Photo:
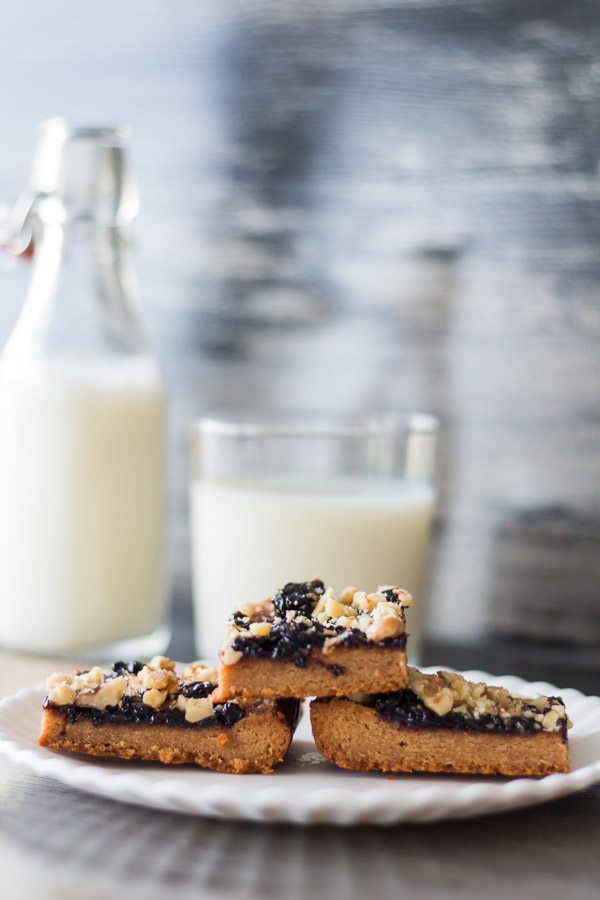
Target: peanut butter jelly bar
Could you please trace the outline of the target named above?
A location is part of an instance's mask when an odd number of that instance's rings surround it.
[[[337,600],[319,579],[308,582],[287,584],[270,599],[256,604],[242,604],[230,617],[225,641],[220,657],[218,697],[222,700],[234,698],[336,696],[358,691],[379,692],[396,690],[406,685],[406,638],[404,608],[413,603],[410,594],[396,587],[383,587],[369,594],[354,587],[346,588]]]
[[[331,700],[314,700],[311,705],[311,722],[316,746],[328,760],[343,768],[365,771],[443,773],[518,776],[538,776],[569,771],[567,729],[570,725],[562,700],[556,697],[523,698],[510,694],[506,689],[468,681],[458,674],[442,671],[430,676],[409,667],[408,688],[397,692],[355,696]]]
[[[106,674],[98,667],[72,674],[55,673],[48,678],[39,744],[52,749],[73,751],[90,755],[159,761],[168,764],[190,763],[216,771],[239,774],[271,772],[274,765],[282,761],[292,740],[298,714],[298,703],[294,701],[264,700],[252,703],[242,701],[219,703],[212,697],[217,681],[217,670],[202,662],[195,662],[187,666],[179,678],[175,663],[164,657],[155,657],[146,665],[137,661],[115,663],[112,672]]]

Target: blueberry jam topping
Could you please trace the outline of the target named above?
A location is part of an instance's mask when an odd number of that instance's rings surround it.
[[[244,717],[246,714],[244,709],[234,702],[227,702],[214,707],[213,719],[215,724],[231,727]],[[203,721],[211,721],[210,719]]]
[[[235,610],[231,617],[231,621],[239,628],[247,628],[249,620],[241,611]]]
[[[163,708],[155,709],[143,703],[141,697],[124,696],[120,705],[106,708],[102,710],[74,705],[56,707],[52,702],[46,699],[43,708],[56,708],[65,713],[70,723],[82,720],[89,720],[95,725],[110,723],[127,725],[138,724],[151,724],[193,728],[215,725],[230,727],[234,725],[246,715],[246,711],[235,702],[228,702],[214,706],[213,715],[194,723],[188,722],[182,712],[176,708]]]
[[[273,596],[273,605],[278,614],[284,616],[287,611],[295,611],[310,618],[317,603],[326,590],[322,580],[314,580],[307,582],[295,583],[289,582]]]
[[[130,674],[137,675],[144,666],[144,663],[134,660],[128,661],[118,661],[114,663],[112,667],[114,672],[118,675]]]
[[[438,715],[420,702],[411,690],[404,690],[396,692],[374,695],[366,704],[375,708],[382,718],[395,724],[423,728],[476,732],[492,732],[515,735],[542,731],[541,725],[533,717],[517,716],[502,717],[498,715],[482,714],[478,717],[451,711],[444,715]],[[562,737],[566,740],[567,730],[567,723],[565,719],[560,731]],[[549,701],[556,700],[560,698],[548,698]]]
[[[187,682],[182,685],[179,691],[184,697],[189,698],[199,699],[207,697],[214,691],[216,685],[211,682]]]
[[[370,641],[364,632],[357,629],[349,629],[329,623],[325,626],[315,620],[307,621],[277,619],[273,621],[270,634],[266,636],[241,636],[235,639],[232,644],[233,649],[242,652],[244,656],[251,657],[277,659],[294,662],[298,667],[306,667],[305,658],[311,650],[321,648],[328,639],[341,635],[338,646],[347,648],[360,646],[405,648],[407,635],[403,634],[396,638],[378,642]]]

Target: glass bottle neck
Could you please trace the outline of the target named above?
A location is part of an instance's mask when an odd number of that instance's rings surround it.
[[[37,222],[34,227],[34,255],[32,276],[26,299],[15,333],[28,336],[58,352],[105,354],[142,352],[148,348],[144,329],[137,310],[137,285],[131,259],[129,229],[80,219],[58,224]]]

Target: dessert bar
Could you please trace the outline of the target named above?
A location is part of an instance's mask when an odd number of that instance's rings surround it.
[[[225,642],[220,654],[218,699],[273,697],[339,696],[358,691],[379,692],[396,690],[406,685],[406,631],[404,609],[413,602],[409,593],[396,587],[382,587],[370,594],[353,587],[346,588],[336,600],[330,588],[326,590],[322,580],[298,583],[288,583],[270,599],[255,604],[243,603],[229,619]]]
[[[146,665],[136,661],[115,663],[112,672],[106,674],[98,667],[72,674],[55,673],[48,678],[39,744],[53,749],[73,751],[91,755],[160,761],[169,764],[189,763],[222,772],[239,773],[268,773],[284,758],[293,737],[299,705],[296,701],[264,700],[251,703],[244,701],[216,702],[212,695],[216,686],[217,671],[201,662],[192,663],[178,676],[175,663],[164,657],[156,657]]]
[[[570,725],[562,700],[557,697],[522,698],[511,694],[506,689],[468,681],[458,674],[442,671],[430,675],[409,667],[407,688],[400,691],[368,695],[364,694],[338,699],[317,699],[312,702],[310,714],[314,738],[318,748],[328,760],[343,768],[366,771],[451,773],[516,776],[537,776],[569,771],[567,729]]]

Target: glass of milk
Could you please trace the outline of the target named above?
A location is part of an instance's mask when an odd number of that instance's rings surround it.
[[[419,661],[424,607],[423,579],[435,502],[435,489],[432,482],[437,426],[435,417],[421,413],[402,416],[387,415],[351,421],[325,422],[236,422],[206,418],[195,423],[193,434],[193,472],[191,492],[192,545],[196,646],[200,656],[216,656],[229,612],[241,601],[254,601],[271,595],[282,583],[319,578],[338,591],[349,584],[372,591],[380,584],[395,584],[413,592],[416,604],[409,612],[410,655],[413,661]]]

